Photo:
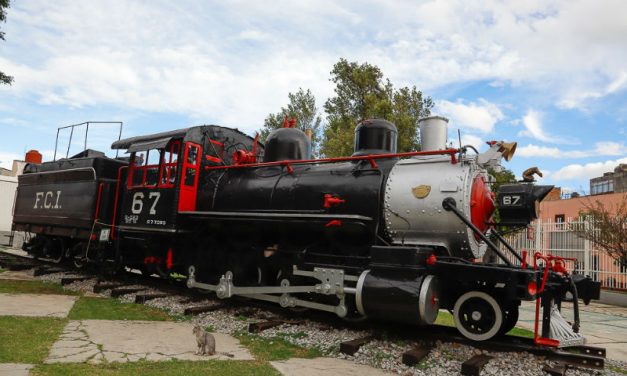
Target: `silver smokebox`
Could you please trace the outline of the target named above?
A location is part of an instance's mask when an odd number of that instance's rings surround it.
[[[425,151],[442,150],[446,148],[448,122],[447,118],[440,116],[430,116],[419,119],[418,123],[420,128],[421,151]]]

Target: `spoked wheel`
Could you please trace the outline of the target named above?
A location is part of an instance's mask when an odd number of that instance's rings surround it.
[[[495,299],[486,293],[479,291],[471,291],[462,295],[455,304],[453,313],[456,326],[460,333],[467,338],[476,341],[484,341],[490,339],[499,333],[503,323],[503,314],[501,308]]]
[[[510,306],[503,307],[502,311],[503,315],[503,322],[499,331],[498,335],[504,335],[514,328],[518,320],[519,316],[519,309],[518,305],[508,305]]]

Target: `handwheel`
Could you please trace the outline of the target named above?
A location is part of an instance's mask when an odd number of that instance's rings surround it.
[[[512,305],[507,307],[504,307],[502,311],[503,315],[503,322],[499,331],[498,335],[504,335],[514,328],[518,320],[519,316],[519,307],[516,305]]]
[[[503,316],[501,308],[495,299],[486,293],[479,291],[470,291],[459,297],[455,304],[453,314],[456,326],[460,333],[467,338],[476,341],[484,341],[490,339],[499,333],[503,322]]]

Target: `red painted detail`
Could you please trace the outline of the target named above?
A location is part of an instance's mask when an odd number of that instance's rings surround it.
[[[287,169],[288,174],[292,174],[293,173],[293,169],[290,164],[291,163],[285,163],[284,161],[283,165],[285,165]]]
[[[343,224],[341,220],[332,220],[325,224],[325,227],[339,227]]]
[[[537,285],[535,281],[532,281],[528,283],[527,288],[527,292],[532,296],[536,296],[538,291]]]
[[[498,142],[496,141],[492,140],[494,141],[487,141],[486,144],[490,146],[492,146],[496,144]]]
[[[288,119],[288,118],[287,114],[284,119],[283,126],[283,128],[295,128],[296,126],[296,118]]]
[[[527,250],[522,249],[522,262],[521,267],[523,270],[527,268]]]
[[[427,151],[421,151],[400,153],[380,154],[331,158],[300,160],[290,160],[289,163],[293,165],[306,164],[311,164],[332,163],[348,161],[369,160],[385,159],[406,157],[436,155],[449,155],[451,159],[451,164],[456,164],[457,160],[455,155],[458,151],[458,149],[450,149]],[[285,161],[278,161],[274,162],[267,162],[244,165],[228,165],[212,166],[208,169],[224,169],[247,168],[255,168],[272,166],[285,165]]]
[[[168,248],[166,260],[166,267],[169,271],[172,268],[173,264],[173,251],[171,247],[169,248]]]
[[[324,208],[329,208],[337,206],[346,202],[346,200],[340,198],[332,195],[330,194],[325,194],[324,197]]]
[[[247,164],[251,164],[256,162],[256,154],[252,152],[244,150],[238,150],[233,153],[232,158],[234,164],[237,165]]]
[[[426,260],[426,264],[430,266],[435,265],[437,261],[435,254],[431,254]]]
[[[495,210],[495,206],[491,192],[482,175],[477,175],[474,179],[472,183],[470,204],[471,218],[472,223],[484,234],[489,229],[489,223]],[[479,237],[476,233],[475,238],[478,242],[480,239]]]
[[[378,169],[378,166],[374,158],[369,158],[368,160],[370,164],[373,169]]]
[[[201,145],[191,142],[185,142],[185,148],[184,157],[182,165],[183,170],[181,176],[180,188],[179,193],[178,211],[192,211],[196,210],[196,204],[202,149]]]
[[[438,302],[439,300],[435,294],[431,296],[431,302],[432,306],[435,306]]]
[[[90,240],[94,241],[94,240],[98,239],[97,238],[96,234],[92,233],[90,236]]]
[[[222,160],[219,158],[214,157],[212,156],[206,155],[205,157],[207,161],[213,162],[216,163],[222,163]],[[235,156],[233,158],[235,161]]]
[[[122,170],[128,168],[127,166],[123,166],[118,169],[118,174],[116,188],[116,192],[114,201],[113,214],[112,220],[111,227],[110,239],[113,240],[115,239],[114,232],[115,234],[115,227],[117,210],[118,206],[120,189],[121,179],[121,174]],[[127,179],[129,178],[131,177],[127,177]]]
[[[37,150],[29,150],[25,155],[25,162],[30,163],[37,164],[41,164],[42,162],[42,154]]]
[[[153,256],[146,256],[144,259],[144,264],[160,264],[161,262],[161,258]]]
[[[104,188],[104,183],[100,183],[99,185],[97,197],[95,212],[94,217],[94,221],[97,221],[99,218],[99,212],[101,200],[102,192],[103,186]]]

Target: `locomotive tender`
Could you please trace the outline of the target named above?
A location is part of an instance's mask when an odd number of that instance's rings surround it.
[[[370,318],[422,325],[433,324],[440,309],[452,311],[457,329],[466,337],[479,342],[507,332],[516,325],[521,300],[537,300],[537,323],[542,322],[542,330],[536,329],[536,344],[560,347],[584,342],[578,331],[578,305],[574,304],[576,321],[571,327],[559,314],[560,303],[568,296],[588,302],[599,297],[600,285],[587,277],[567,272],[563,258],[518,254],[498,233],[492,217],[498,205],[502,225],[526,227],[536,216],[535,206],[553,187],[522,183],[503,185],[497,198],[491,191],[489,169],[500,170],[501,158],[511,159],[516,145],[492,140],[486,153],[469,154],[467,146],[455,149],[446,146],[447,119],[435,116],[420,121],[422,147],[420,152],[396,153],[397,127],[382,119],[362,121],[355,129],[355,151],[351,157],[310,160],[310,142],[303,132],[288,125],[271,133],[264,145],[235,129],[217,126],[201,126],[114,141],[111,148],[127,150],[131,157],[112,159],[90,149],[71,158],[29,166],[20,177],[14,215],[14,230],[36,234],[23,248],[30,253],[59,260],[70,259],[78,268],[87,263],[118,268],[127,267],[166,277],[175,272],[187,276],[187,287],[215,292],[221,299],[236,295],[278,303],[283,307],[303,307],[331,312],[346,318]],[[494,241],[500,241],[507,254]]]

